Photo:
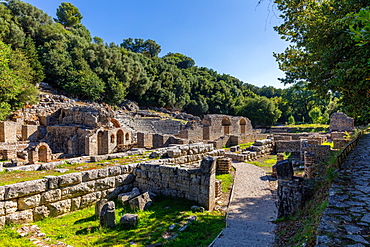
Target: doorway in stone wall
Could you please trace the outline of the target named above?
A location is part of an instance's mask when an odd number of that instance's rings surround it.
[[[118,130],[117,133],[117,145],[125,144],[124,143],[124,134],[122,130]]]
[[[98,134],[97,138],[98,150],[98,154],[101,155],[99,154],[104,154],[103,151],[103,131],[99,131]]]
[[[243,117],[240,121],[240,132],[241,134],[245,134],[246,132],[246,121]]]
[[[231,123],[229,118],[226,117],[222,119],[222,123],[224,135],[226,135],[230,133],[230,127]]]
[[[47,147],[45,146],[40,146],[38,150],[38,161],[41,162],[47,162]]]

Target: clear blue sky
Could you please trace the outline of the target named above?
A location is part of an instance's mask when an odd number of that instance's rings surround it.
[[[273,6],[269,6],[270,0],[265,0],[262,4],[257,6],[258,0],[144,0],[138,1],[126,0],[99,1],[95,0],[71,0],[65,2],[70,2],[78,8],[83,16],[82,23],[90,30],[92,37],[96,36],[101,38],[107,43],[113,42],[120,44],[124,38],[133,38],[152,39],[162,47],[161,57],[169,52],[181,53],[194,59],[197,66],[202,66],[214,69],[221,74],[228,74],[248,83],[258,86],[269,85],[281,88],[285,86],[276,79],[284,76],[273,57],[272,52],[281,52],[289,45],[280,38],[272,28],[282,22],[276,17],[277,11]],[[56,10],[62,1],[58,0],[24,0],[41,9],[55,18]]]

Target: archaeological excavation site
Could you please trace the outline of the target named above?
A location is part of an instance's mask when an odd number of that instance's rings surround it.
[[[312,197],[305,181],[316,176],[321,171],[320,166],[330,155],[331,148],[339,149],[347,145],[348,141],[344,136],[354,130],[354,120],[341,113],[336,113],[331,116],[330,128],[329,132],[311,133],[290,133],[288,128],[278,127],[267,129],[254,129],[250,120],[244,117],[212,114],[206,115],[202,118],[182,112],[174,112],[166,109],[152,108],[142,109],[133,102],[127,102],[120,107],[113,109],[108,105],[81,101],[57,94],[46,84],[42,82],[38,105],[31,105],[12,113],[8,120],[0,122],[0,150],[2,175],[14,172],[32,172],[39,175],[38,179],[22,181],[22,175],[17,175],[20,182],[10,182],[0,187],[0,225],[25,224],[60,216],[89,207],[95,207],[95,213],[100,222],[101,227],[113,228],[118,224],[137,227],[138,216],[134,214],[125,214],[118,223],[114,215],[115,203],[130,206],[132,210],[148,210],[157,196],[185,199],[193,202],[192,210],[201,212],[206,211],[220,211],[231,214],[230,204],[232,196],[227,197],[227,201],[221,207],[218,202],[222,196],[222,181],[216,178],[216,174],[226,174],[235,173],[234,163],[252,162],[267,155],[276,155],[277,161],[267,179],[277,192],[271,199],[277,212],[277,218],[292,215],[298,210]],[[293,169],[301,169],[301,176],[295,177]],[[65,168],[65,164],[77,167],[74,171]],[[334,146],[321,145],[331,140]],[[53,172],[54,175],[43,175],[44,172]],[[232,194],[234,189],[230,187],[227,193]],[[246,143],[250,143],[246,148],[242,145]],[[215,241],[213,246],[221,246]],[[169,235],[171,239],[177,235]],[[94,168],[88,167],[94,163]]]

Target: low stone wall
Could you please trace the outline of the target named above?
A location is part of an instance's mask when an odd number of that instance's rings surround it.
[[[93,205],[97,201],[104,198],[112,199],[118,196],[118,194],[130,191],[135,186],[144,191],[148,190],[158,194],[189,199],[197,202],[202,206],[210,210],[214,208],[215,192],[215,180],[216,160],[211,157],[207,157],[202,160],[200,168],[195,169],[181,168],[177,165],[164,165],[158,162],[112,166],[104,169],[99,169],[68,174],[57,176],[49,176],[42,179],[13,184],[4,186],[0,186],[0,226],[7,224],[31,222],[42,219],[46,217],[53,217]]]
[[[278,153],[288,152],[295,153],[299,153],[301,149],[301,142],[300,140],[297,140],[293,141],[275,141],[275,151]]]
[[[344,147],[348,144],[350,140],[342,138],[335,138],[337,139],[333,139],[334,147],[334,149],[340,149]]]
[[[0,225],[16,223],[30,222],[48,217],[54,217],[72,211],[91,206],[99,199],[107,197],[114,197],[121,193],[131,191],[135,177],[131,174],[138,165],[134,164],[133,165],[115,166],[107,168],[68,174],[57,176],[49,176],[43,179],[18,183],[0,187]]]

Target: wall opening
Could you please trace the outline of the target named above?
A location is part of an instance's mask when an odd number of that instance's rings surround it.
[[[125,144],[124,143],[124,134],[122,130],[118,130],[117,133],[117,145]]]
[[[240,132],[241,134],[245,134],[246,132],[246,121],[243,117],[240,121]]]
[[[110,138],[110,142],[113,143],[115,142],[115,138],[114,134],[111,134]]]
[[[126,133],[125,138],[126,143],[130,142],[129,141],[129,133]]]
[[[231,123],[229,118],[226,117],[222,119],[222,123],[224,135],[226,135],[230,133],[230,127]]]
[[[47,162],[47,147],[45,146],[40,146],[38,150],[38,161],[41,162]]]
[[[99,131],[98,134],[97,138],[98,140],[97,139],[98,147],[98,154],[101,155],[99,154],[104,154],[103,151],[103,131]]]

